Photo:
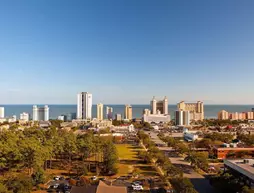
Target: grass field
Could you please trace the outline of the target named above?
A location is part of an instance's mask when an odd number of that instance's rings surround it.
[[[144,151],[141,147],[128,144],[116,144],[116,146],[118,153],[119,158],[118,171],[118,175],[127,175],[132,173],[135,168],[140,174],[140,175],[147,176],[153,176],[158,175],[158,174],[153,166],[149,164],[144,164],[138,157],[138,152],[140,151]]]
[[[138,151],[141,151],[142,149],[136,146],[135,146],[128,144],[118,144],[114,145],[116,146],[118,153],[119,159],[122,160],[138,160]]]

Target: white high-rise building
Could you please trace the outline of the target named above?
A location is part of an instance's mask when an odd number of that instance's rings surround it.
[[[168,115],[168,100],[166,96],[165,97],[163,100],[157,101],[154,96],[150,104],[151,106],[151,110],[152,114],[159,114]]]
[[[20,120],[27,121],[29,121],[29,114],[25,112],[24,112],[20,114]]]
[[[100,103],[98,104],[97,105],[97,119],[99,120],[103,120],[103,105],[104,104]]]
[[[177,110],[179,111],[175,111],[175,124],[181,126],[189,126],[190,124],[190,112],[188,111]]]
[[[91,94],[87,92],[82,92],[77,95],[77,119],[92,119],[92,94]]]
[[[4,108],[5,107],[0,107],[0,118],[4,118],[5,117]]]
[[[33,121],[48,121],[49,119],[49,109],[48,105],[46,105],[43,107],[37,107],[37,105],[34,105],[33,108]]]
[[[108,107],[107,105],[106,110],[107,118],[110,120],[114,119],[113,118],[113,108],[112,107]]]

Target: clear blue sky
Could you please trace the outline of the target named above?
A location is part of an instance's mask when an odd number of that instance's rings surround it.
[[[147,104],[154,95],[160,97],[167,95],[171,104],[184,100],[189,101],[202,100],[206,103],[215,104],[254,104],[254,98],[254,0],[217,0],[213,1],[195,0],[99,0],[0,0],[0,104],[34,104],[38,103],[59,104],[76,104],[76,94],[81,91],[87,91],[93,93],[94,103],[101,102],[108,104]]]

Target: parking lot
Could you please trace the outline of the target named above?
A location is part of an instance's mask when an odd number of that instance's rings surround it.
[[[70,184],[69,186],[69,180],[67,179],[62,178],[64,177],[58,177],[54,178],[54,180],[51,180],[51,181],[47,183],[48,191],[49,192],[57,191],[58,192],[69,193],[71,188]]]

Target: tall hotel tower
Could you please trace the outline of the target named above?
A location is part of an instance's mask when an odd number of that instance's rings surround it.
[[[92,94],[91,94],[87,92],[82,92],[77,95],[77,119],[92,119]]]

